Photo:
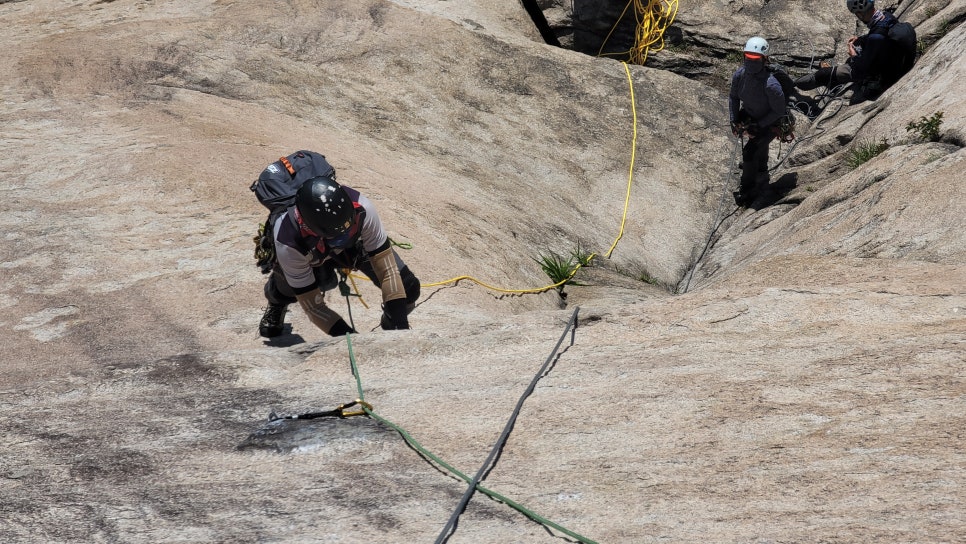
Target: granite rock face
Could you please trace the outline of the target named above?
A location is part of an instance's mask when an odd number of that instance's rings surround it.
[[[855,28],[839,2],[682,3],[677,26],[684,47],[657,54],[643,68],[544,44],[518,1],[340,0],[269,3],[32,0],[0,3],[3,87],[0,191],[3,213],[0,385],[0,540],[7,542],[424,542],[438,539],[474,475],[491,461],[480,490],[469,502],[449,542],[621,542],[952,542],[964,534],[966,399],[966,211],[963,196],[965,2],[903,2],[898,8],[917,28],[926,50],[911,73],[876,101],[853,105],[834,98],[816,120],[799,119],[794,143],[773,147],[772,193],[746,210],[732,206],[735,158],[722,89],[733,66],[726,53],[753,31],[799,52],[804,33],[833,60]],[[327,339],[293,306],[286,335],[270,343],[256,336],[264,302],[251,239],[264,214],[247,187],[269,161],[303,147],[325,153],[346,183],[369,195],[425,287],[409,331],[379,331],[379,291],[357,278],[358,298],[328,297],[362,331],[350,338]],[[594,256],[560,295],[551,283],[537,262],[542,254]],[[329,410],[361,397],[376,417],[268,419]],[[905,127],[943,112],[935,142]],[[855,154],[865,142],[888,143],[884,151],[856,165]],[[692,74],[678,68],[710,54],[718,63]],[[518,405],[520,410],[498,457],[490,454]],[[508,500],[555,525],[549,529],[504,502]]]

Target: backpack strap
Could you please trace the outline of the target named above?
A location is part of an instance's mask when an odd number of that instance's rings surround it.
[[[287,157],[283,156],[279,160],[286,169],[291,176],[295,176],[296,172],[291,163]]]

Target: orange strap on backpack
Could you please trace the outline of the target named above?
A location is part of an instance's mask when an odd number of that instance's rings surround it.
[[[296,172],[287,157],[283,156],[279,160],[283,165],[292,177],[293,176],[294,176]]]

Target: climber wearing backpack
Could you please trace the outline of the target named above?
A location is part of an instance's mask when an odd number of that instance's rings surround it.
[[[287,195],[285,210],[274,212],[265,235],[271,239],[259,245],[273,245],[270,275],[265,287],[265,295],[269,303],[259,325],[260,336],[271,338],[282,334],[287,305],[297,301],[311,322],[333,337],[356,331],[340,316],[325,304],[325,292],[339,286],[341,271],[359,270],[382,290],[383,312],[380,325],[385,330],[409,328],[408,315],[414,308],[420,292],[420,282],[394,250],[373,203],[359,192],[336,181],[334,169],[302,181],[299,172],[308,171],[312,174],[326,170],[323,156],[307,151],[300,151],[269,165],[252,187],[261,202],[264,194]],[[288,194],[293,184],[298,184],[293,196]]]
[[[768,169],[769,147],[780,131],[779,127],[781,120],[790,118],[787,111],[785,96],[780,83],[773,73],[766,69],[768,46],[767,41],[760,37],[751,37],[744,47],[744,64],[734,74],[731,81],[729,97],[729,109],[732,133],[737,137],[749,137],[742,150],[742,172],[739,190],[733,194],[737,205],[746,206],[755,200],[761,190],[767,187],[769,180]]]
[[[852,104],[875,99],[911,69],[916,53],[916,36],[914,28],[908,23],[900,23],[891,12],[875,8],[875,0],[846,0],[846,6],[857,18],[868,26],[869,32],[863,36],[850,38],[848,42],[848,59],[844,64],[824,67],[795,81],[796,87],[803,90],[811,90],[821,86],[831,87],[851,82],[853,86]]]

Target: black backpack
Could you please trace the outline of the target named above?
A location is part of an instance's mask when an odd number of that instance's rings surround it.
[[[916,59],[918,43],[916,32],[913,26],[907,22],[897,22],[889,28],[887,36],[893,43],[897,56],[898,77],[905,75],[913,66]]]
[[[284,157],[268,165],[250,187],[259,202],[271,212],[283,211],[294,203],[295,194],[304,182],[317,176],[329,176],[335,179],[335,171],[322,154],[310,151],[302,150]]]
[[[268,219],[260,225],[254,240],[256,246],[255,253],[256,262],[262,273],[271,272],[275,260],[274,237],[274,223],[294,202],[297,191],[305,181],[320,176],[328,176],[335,179],[335,171],[322,154],[310,151],[301,150],[290,155],[281,157],[276,161],[268,165],[250,187],[259,202],[269,210]]]

